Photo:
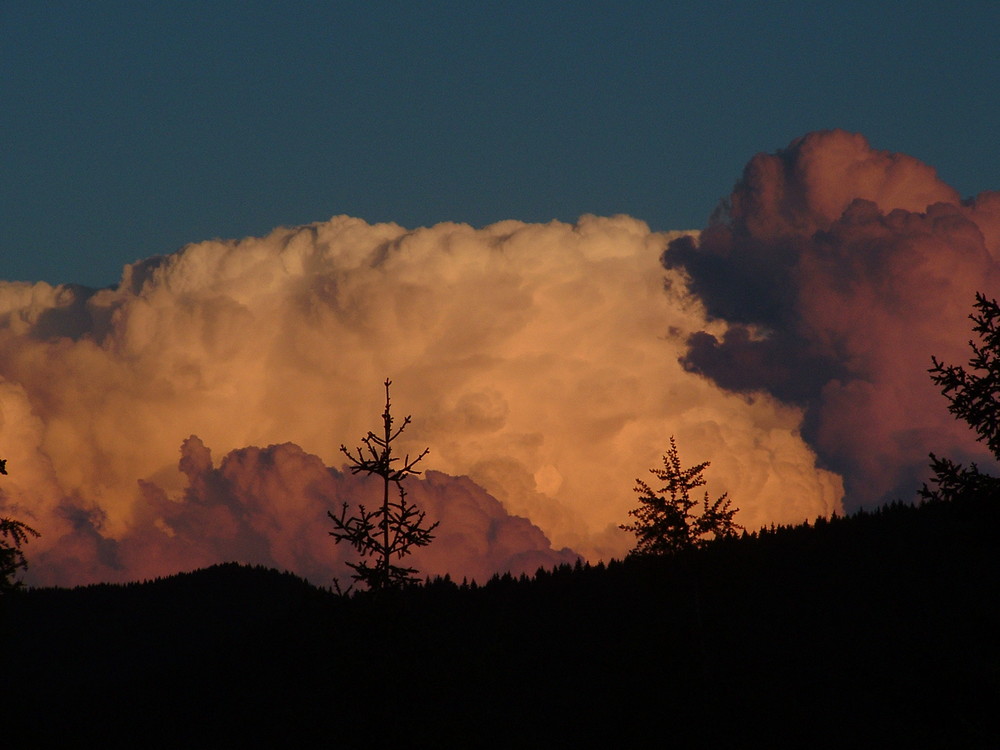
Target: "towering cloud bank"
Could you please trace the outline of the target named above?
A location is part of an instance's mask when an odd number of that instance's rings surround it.
[[[849,508],[897,497],[909,499],[926,475],[928,451],[989,464],[990,458],[966,427],[948,415],[946,402],[927,377],[931,354],[951,363],[965,363],[974,293],[1000,294],[1000,193],[986,193],[965,202],[927,166],[909,156],[873,150],[861,135],[831,131],[806,135],[779,153],[754,156],[729,199],[700,238],[674,239],[664,257],[666,268],[688,272],[692,290],[703,300],[709,313],[734,323],[723,335],[709,331],[691,334],[684,362],[690,371],[704,373],[732,392],[767,392],[808,409],[805,435],[827,465],[845,476]]]
[[[840,508],[841,478],[816,467],[814,453],[798,435],[804,411],[766,395],[735,395],[678,363],[698,331],[725,340],[727,325],[709,321],[681,271],[662,269],[659,259],[671,238],[627,217],[582,217],[576,225],[503,222],[480,230],[450,223],[413,231],[339,216],[330,221],[236,242],[207,242],[127,266],[118,288],[101,290],[0,283],[0,450],[11,472],[0,485],[0,511],[24,519],[44,533],[31,548],[33,582],[67,584],[160,575],[225,559],[280,565],[323,583],[346,572],[325,512],[364,496],[357,478],[341,475],[340,443],[352,444],[378,422],[384,378],[392,377],[394,410],[414,415],[406,436],[411,453],[429,445],[426,476],[411,487],[411,497],[441,522],[439,538],[416,563],[425,572],[482,577],[491,571],[531,569],[584,555],[592,559],[624,554],[633,540],[617,528],[634,502],[633,480],[655,464],[673,433],[688,464],[710,459],[710,490],[732,492],[747,527],[816,517]]]

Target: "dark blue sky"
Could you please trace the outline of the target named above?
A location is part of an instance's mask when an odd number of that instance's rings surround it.
[[[211,237],[240,237],[344,214],[414,226],[450,220],[482,225],[501,219],[573,220],[582,213],[629,213],[660,229],[700,228],[755,151],[773,151],[811,130],[838,127],[864,133],[875,147],[911,154],[934,166],[963,196],[1000,187],[1000,57],[997,53],[1000,2],[765,2],[328,2],[138,2],[2,0],[0,15],[0,278],[105,285],[117,282],[122,264]]]

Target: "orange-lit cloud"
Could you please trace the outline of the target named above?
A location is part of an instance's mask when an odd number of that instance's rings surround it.
[[[118,289],[99,290],[0,283],[0,448],[11,473],[0,486],[5,511],[31,521],[45,536],[32,543],[33,580],[66,583],[155,575],[231,557],[278,564],[327,582],[342,560],[329,539],[326,509],[336,508],[350,484],[322,468],[341,466],[340,443],[352,444],[378,422],[384,377],[392,377],[395,410],[413,416],[405,449],[431,448],[425,480],[412,488],[412,499],[432,505],[443,514],[439,540],[425,552],[428,569],[481,572],[520,560],[554,561],[567,547],[592,559],[625,553],[633,540],[617,528],[634,502],[633,480],[655,464],[673,433],[688,464],[710,459],[710,490],[732,492],[746,526],[801,521],[840,508],[840,477],[816,468],[814,453],[799,436],[803,411],[764,395],[747,400],[680,366],[688,337],[701,329],[723,336],[727,325],[707,322],[702,303],[688,292],[684,275],[658,263],[673,234],[654,233],[635,219],[586,217],[575,224],[502,222],[482,229],[448,223],[416,230],[344,217],[247,240],[204,242],[126,267]],[[299,473],[323,478],[307,488],[294,483]],[[213,469],[198,444],[225,458]],[[200,442],[188,442],[179,472],[178,447],[193,433]]]
[[[955,421],[927,373],[932,353],[947,362],[964,363],[968,358],[969,316],[976,291],[1000,294],[1000,193],[988,193],[966,203],[927,166],[908,156],[873,150],[861,136],[839,131],[808,134],[777,154],[755,156],[715,223],[696,241],[676,241],[664,256],[667,266],[686,269],[710,312],[740,323],[721,337],[702,332],[690,338],[687,366],[738,392],[766,391],[808,408],[806,434],[825,462],[845,476],[850,507],[896,498],[910,499],[926,473],[928,451],[986,464],[991,459],[964,424]]]

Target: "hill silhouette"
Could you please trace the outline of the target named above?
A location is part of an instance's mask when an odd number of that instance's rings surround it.
[[[291,747],[318,739],[341,747],[606,745],[626,747],[649,741],[686,746],[753,745],[826,747],[843,744],[981,747],[996,741],[995,710],[1000,693],[997,536],[998,497],[902,505],[798,527],[771,529],[670,558],[637,559],[540,571],[534,578],[497,577],[481,585],[459,585],[444,578],[391,596],[340,598],[287,573],[232,563],[145,583],[33,590],[2,599],[5,699],[3,722],[10,741],[96,743],[103,745],[211,747],[276,743]]]

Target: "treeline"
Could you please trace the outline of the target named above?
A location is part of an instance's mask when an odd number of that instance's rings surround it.
[[[24,591],[3,599],[4,680],[9,687],[2,721],[11,740],[99,742],[104,746],[224,746],[278,742],[289,746],[319,739],[341,746],[566,746],[576,743],[627,746],[649,741],[686,746],[748,745],[831,746],[847,742],[881,745],[987,746],[995,737],[995,707],[1000,696],[997,535],[1000,498],[973,497],[949,502],[903,505],[726,539],[669,557],[635,557],[606,564],[566,566],[529,577],[498,576],[482,585],[439,578],[405,590],[343,598],[284,572],[228,564],[142,584]]]

